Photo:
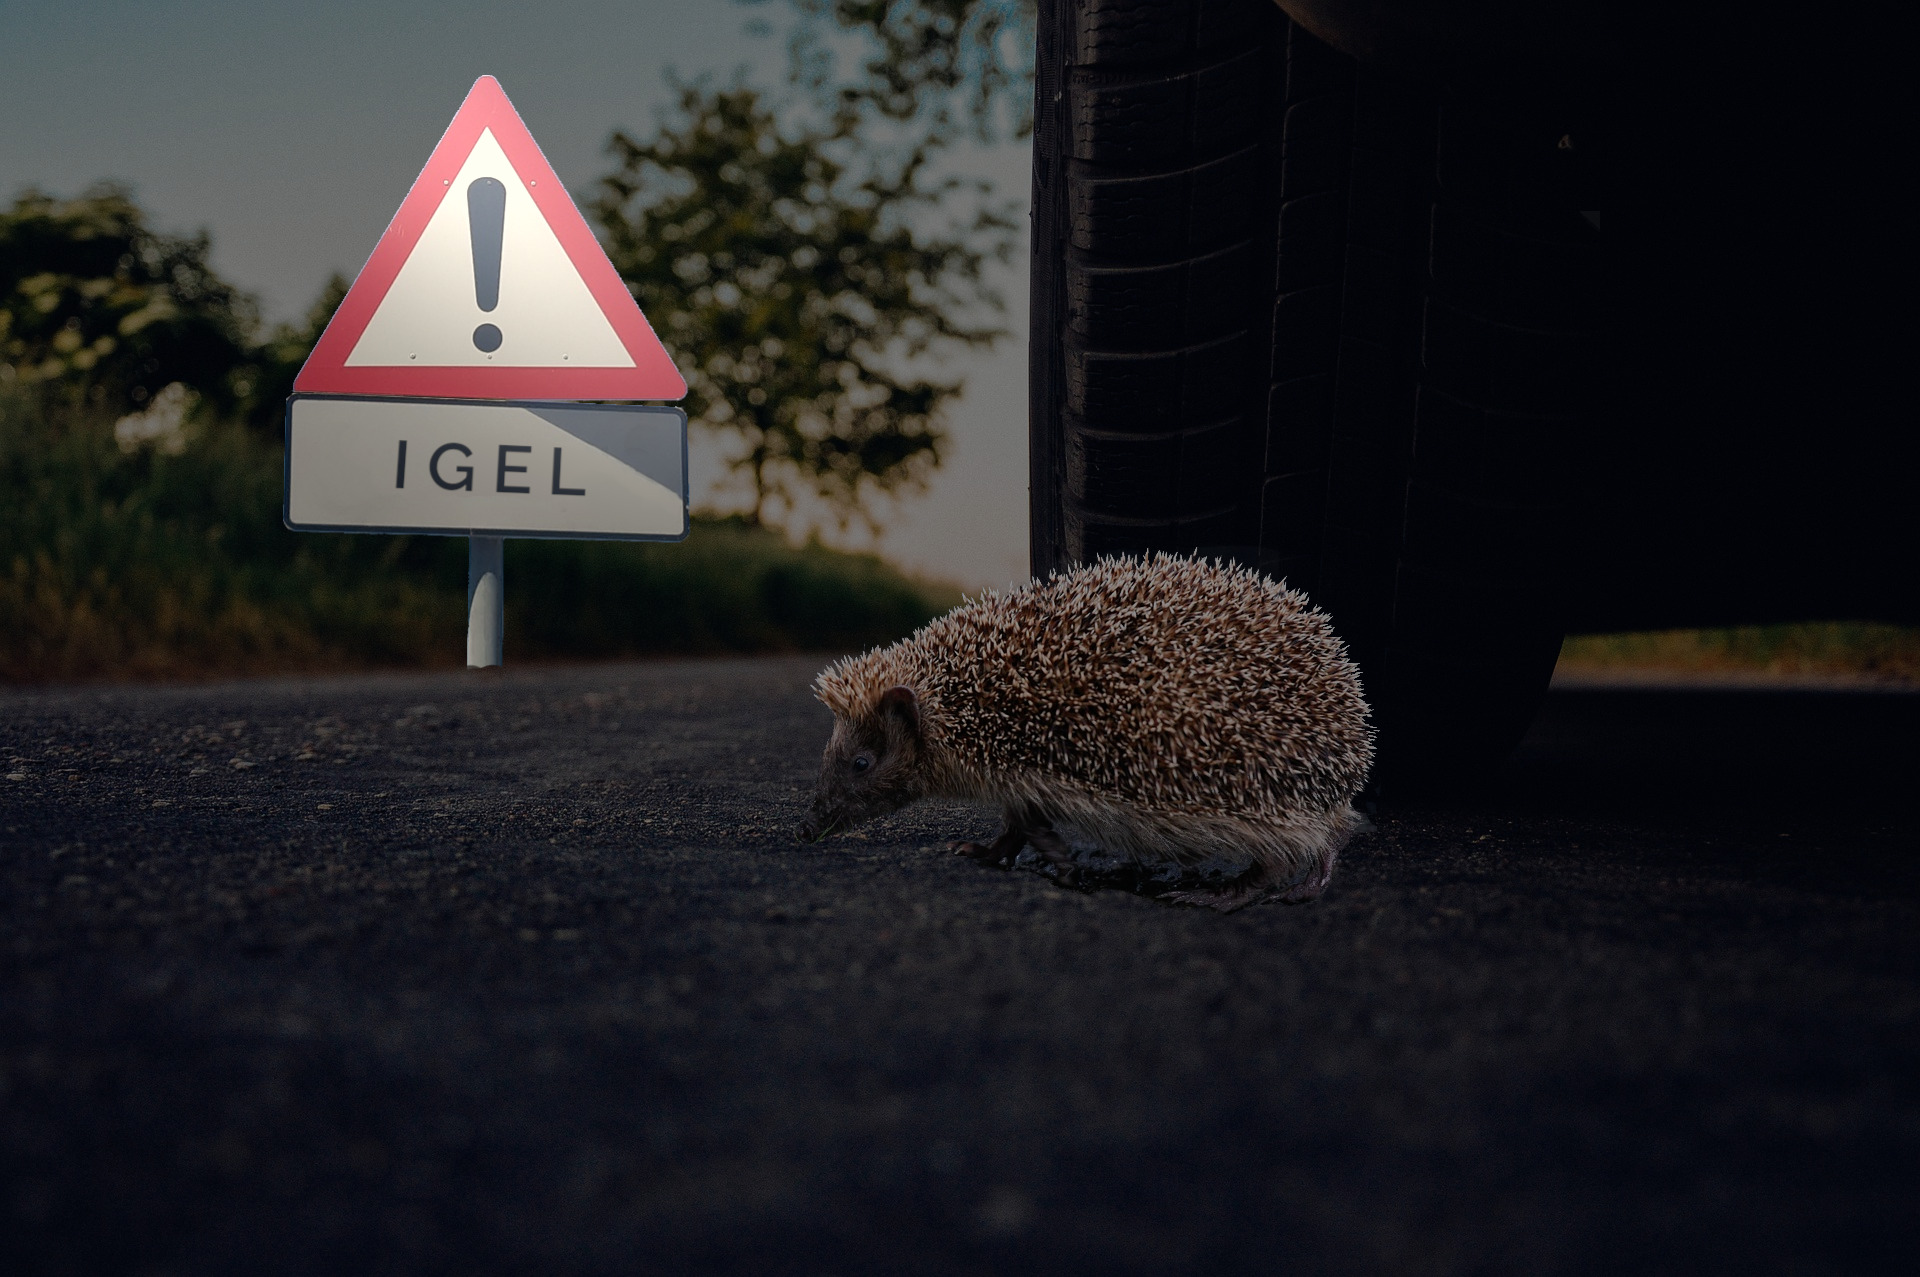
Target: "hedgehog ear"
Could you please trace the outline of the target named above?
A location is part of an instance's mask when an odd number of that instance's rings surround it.
[[[883,715],[895,715],[901,719],[916,739],[920,736],[920,717],[918,696],[911,687],[904,685],[895,685],[884,692],[879,699],[878,708]]]

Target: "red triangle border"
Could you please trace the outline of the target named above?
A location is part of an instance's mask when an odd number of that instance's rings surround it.
[[[678,400],[686,394],[685,381],[497,81],[490,75],[478,78],[295,380],[296,393],[482,399]],[[636,365],[632,368],[444,367],[347,367],[345,362],[394,282],[483,131],[490,130]]]

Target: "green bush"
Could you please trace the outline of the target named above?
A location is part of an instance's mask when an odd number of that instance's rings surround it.
[[[686,543],[672,544],[522,540],[507,543],[508,656],[623,656],[655,652],[847,650],[906,634],[958,600],[958,593],[942,592],[905,577],[878,558],[836,552],[814,543],[795,549],[775,532],[731,520],[697,520]]]
[[[294,534],[281,525],[281,446],[234,425],[199,425],[183,449],[143,446],[123,451],[107,418],[18,394],[0,398],[0,680],[139,678],[396,665],[456,664],[464,657],[465,545],[460,538]],[[516,540],[507,546],[508,659],[633,656],[647,653],[850,649],[905,634],[958,597],[905,577],[876,558],[788,544],[776,533],[725,520],[697,520],[688,542],[678,545]]]

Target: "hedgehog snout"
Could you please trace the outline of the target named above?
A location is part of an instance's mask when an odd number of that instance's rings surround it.
[[[818,842],[842,823],[832,810],[824,795],[816,793],[805,816],[796,828],[797,837],[804,843]]]

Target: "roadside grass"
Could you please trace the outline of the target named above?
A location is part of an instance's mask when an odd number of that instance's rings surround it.
[[[189,678],[254,673],[459,664],[464,658],[466,544],[462,538],[294,534],[281,525],[281,445],[233,424],[201,424],[183,450],[120,447],[109,418],[22,395],[0,396],[0,681]],[[903,635],[958,601],[958,592],[907,577],[878,558],[790,544],[777,533],[731,520],[697,520],[689,540],[679,545],[511,540],[507,548],[507,660],[603,658],[655,654],[854,649]]]
[[[0,681],[129,680],[459,664],[464,660],[466,546],[462,538],[294,534],[281,525],[281,445],[232,424],[202,424],[178,453],[147,445],[123,451],[107,417],[25,396],[0,394]],[[907,577],[876,557],[789,543],[774,532],[730,519],[698,519],[682,544],[515,540],[507,543],[507,660],[605,659],[659,654],[853,650],[899,637],[959,602],[959,591]],[[1920,628],[1837,622],[1572,637],[1561,651],[1567,669],[1862,676],[1891,682],[1920,683]]]
[[[1571,637],[1563,644],[1560,667],[1579,670],[1645,669],[1689,673],[1742,673],[1787,676],[1855,676],[1895,683],[1920,682],[1920,629],[1873,623],[1829,622]]]

